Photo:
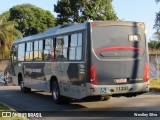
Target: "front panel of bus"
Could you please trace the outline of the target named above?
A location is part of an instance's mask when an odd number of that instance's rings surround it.
[[[148,51],[145,34],[144,25],[143,23],[127,22],[94,22],[90,24],[91,30],[91,55],[90,74],[89,78],[90,82],[90,86],[91,86],[96,89],[95,90],[95,94],[108,94],[106,93],[112,94],[135,93],[139,93],[148,91],[149,68],[148,65]]]

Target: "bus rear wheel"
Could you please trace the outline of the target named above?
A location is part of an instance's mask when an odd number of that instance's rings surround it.
[[[62,99],[63,99],[61,95],[60,94],[59,85],[58,87],[58,82],[57,81],[53,81],[52,85],[53,83],[52,87],[53,85],[52,90],[52,97],[55,103],[60,104],[62,103]]]
[[[24,87],[24,82],[22,80],[20,86],[21,87],[21,91],[24,93],[28,93],[31,92],[31,88]]]
[[[112,97],[110,96],[101,96],[101,100],[103,101],[107,101]]]

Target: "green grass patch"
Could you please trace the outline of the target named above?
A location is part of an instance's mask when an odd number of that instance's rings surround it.
[[[150,82],[150,91],[159,92],[160,92],[160,79],[151,79]]]
[[[2,116],[2,112],[16,112],[16,111],[7,105],[1,102],[0,103],[0,113],[1,115],[0,116]],[[27,118],[17,117],[0,117],[0,120],[29,120]]]
[[[160,79],[151,79],[150,82],[150,88],[160,88]]]
[[[15,110],[5,104],[0,102],[0,112],[3,111],[15,111]]]

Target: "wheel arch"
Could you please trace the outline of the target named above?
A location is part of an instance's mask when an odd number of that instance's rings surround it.
[[[20,85],[22,80],[23,80],[23,78],[22,73],[18,73],[18,85]]]
[[[58,80],[56,76],[51,76],[50,81],[50,92],[52,92],[53,82],[56,81],[58,82]]]

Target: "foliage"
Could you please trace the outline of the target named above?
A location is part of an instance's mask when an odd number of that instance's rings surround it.
[[[148,43],[149,50],[149,54],[159,54],[160,52],[159,47],[160,49],[160,42],[156,40],[150,40]]]
[[[35,34],[42,32],[50,27],[53,27],[55,23],[54,16],[49,12],[51,11],[46,11],[42,9],[31,4],[21,4],[23,5],[18,5],[13,7],[9,10],[10,12],[10,16],[9,20],[13,20],[17,23],[19,24],[17,25],[19,26],[15,27],[23,33],[23,36],[27,36]]]
[[[10,51],[13,40],[14,40],[23,36],[26,36],[36,34],[40,32],[42,32],[50,27],[53,27],[55,23],[54,16],[49,12],[30,4],[21,4],[23,5],[18,5],[13,7],[8,11],[0,15],[0,54],[1,55],[6,58],[9,58]]]
[[[156,15],[154,27],[159,33],[160,29],[160,11],[156,13]],[[158,4],[160,1],[160,0],[156,0],[154,1]]]
[[[10,13],[8,12],[4,12],[4,13],[0,15],[0,54],[3,55],[4,58],[9,58],[9,52],[10,54],[9,50],[10,51],[13,40],[14,40],[18,38],[22,37],[22,35],[20,31],[15,28],[17,25],[17,23],[13,21],[11,21],[7,20],[9,19]]]
[[[84,12],[83,10],[83,15],[85,19],[90,18],[88,19],[97,20],[118,20],[118,18],[115,13],[112,6],[112,0],[89,0],[90,1],[86,2]]]
[[[154,40],[159,41],[160,39],[160,32],[155,32],[152,37]]]
[[[83,7],[82,2],[83,4],[83,0],[73,0],[75,1],[71,0],[58,0],[57,3],[57,5],[54,5],[54,10],[57,14],[58,13],[56,20],[57,24],[59,25],[59,24],[61,25],[66,23],[81,22],[83,21],[80,14],[81,14],[80,8],[81,9]]]
[[[156,3],[160,2],[160,0],[155,0]]]
[[[150,41],[148,44],[148,46],[150,50],[154,50],[159,49],[160,45],[159,47],[160,44],[159,41]]]
[[[86,21],[87,19],[98,20],[118,20],[118,18],[115,13],[112,6],[112,0],[73,0],[58,0],[57,3],[57,5],[54,5],[54,11],[58,14],[56,19],[57,23],[55,24],[61,25],[67,23],[71,23],[78,22],[78,23]]]

